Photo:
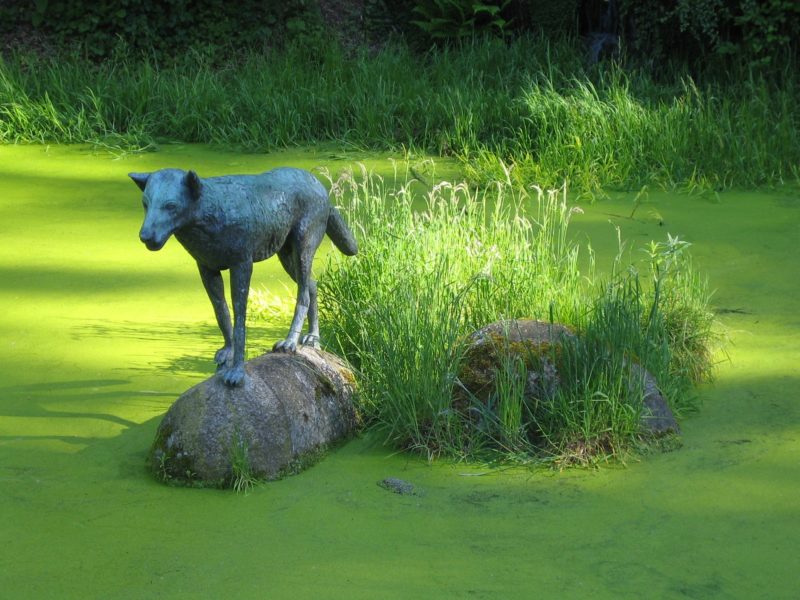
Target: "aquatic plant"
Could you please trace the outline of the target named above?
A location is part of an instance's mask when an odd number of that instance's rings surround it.
[[[249,448],[246,441],[239,431],[234,431],[231,441],[230,451],[231,472],[230,481],[226,482],[228,486],[238,493],[246,493],[260,481],[253,473],[249,457]]]
[[[332,183],[332,195],[343,208],[362,245],[358,255],[344,262],[333,258],[319,282],[324,340],[350,359],[360,374],[361,399],[367,420],[392,445],[437,456],[560,460],[569,455],[581,455],[581,460],[623,453],[639,440],[642,387],[633,383],[632,364],[640,364],[658,379],[662,391],[676,410],[690,406],[690,386],[710,375],[714,335],[706,285],[693,271],[686,255],[686,244],[674,237],[650,246],[642,276],[636,265],[624,263],[622,247],[608,279],[596,277],[592,250],[571,239],[568,226],[577,209],[568,206],[565,189],[545,191],[501,181],[476,191],[463,184],[439,183],[421,199],[409,185],[389,186],[363,170],[358,176],[348,173]],[[556,365],[564,383],[547,403],[525,394],[527,372],[539,356],[500,354],[493,397],[481,402],[454,403],[470,346],[470,333],[490,322],[518,318],[531,318],[568,325],[580,335],[543,354]]]

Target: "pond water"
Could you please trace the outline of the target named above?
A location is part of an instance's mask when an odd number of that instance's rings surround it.
[[[683,421],[683,448],[619,466],[557,473],[519,469],[501,470],[423,461],[386,450],[369,438],[354,440],[303,474],[257,487],[246,496],[218,490],[173,489],[153,481],[142,465],[161,416],[180,393],[210,374],[219,334],[191,258],[172,240],[159,254],[148,253],[138,240],[141,195],[125,174],[171,166],[197,169],[201,175],[262,171],[280,165],[342,169],[357,159],[390,177],[394,168],[385,157],[299,152],[247,155],[176,145],[156,153],[115,158],[73,147],[0,147],[0,525],[0,596],[11,598],[189,598],[206,597],[333,598],[622,598],[794,598],[797,590],[797,541],[800,536],[800,272],[800,201],[796,190],[729,192],[709,198],[653,193],[630,220],[634,193],[591,204],[574,221],[578,235],[588,235],[605,265],[616,248],[615,222],[628,240],[664,239],[667,232],[692,242],[696,265],[708,275],[731,343],[716,382],[698,389],[703,409]],[[272,287],[288,283],[275,259],[256,267],[254,285]],[[250,345],[267,349],[285,330],[284,322],[251,328]],[[390,475],[410,481],[423,491],[417,496],[395,496],[376,484]],[[456,166],[444,163],[437,174],[455,177]]]

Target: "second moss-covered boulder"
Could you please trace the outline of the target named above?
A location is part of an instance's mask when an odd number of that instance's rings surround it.
[[[462,364],[454,397],[454,408],[463,414],[470,414],[486,428],[496,423],[502,431],[501,437],[509,435],[507,425],[517,423],[523,435],[536,445],[552,438],[554,432],[548,431],[547,424],[564,417],[565,413],[574,412],[568,419],[582,418],[574,400],[570,401],[559,395],[577,382],[567,380],[571,375],[563,372],[565,353],[579,347],[581,341],[572,329],[562,324],[525,319],[515,319],[492,323],[473,333]],[[638,425],[641,434],[656,436],[679,432],[679,426],[653,375],[629,358],[620,363],[621,379],[617,391],[621,401],[639,416]],[[603,390],[598,390],[597,402],[603,401]]]
[[[497,373],[503,370],[510,359],[519,364],[526,372],[528,393],[550,398],[558,388],[558,376],[551,355],[564,340],[576,337],[573,331],[564,325],[528,319],[514,319],[489,324],[472,334],[459,378],[463,385],[461,390],[467,393],[457,396],[456,402],[463,401],[469,396],[485,402],[497,391]]]

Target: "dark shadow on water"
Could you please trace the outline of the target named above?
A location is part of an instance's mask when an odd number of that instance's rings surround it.
[[[184,345],[186,341],[192,339],[208,342],[215,339],[221,339],[219,329],[214,325],[205,322],[161,321],[151,324],[130,320],[115,321],[103,320],[90,320],[80,319],[81,324],[71,328],[71,337],[76,341],[90,340],[92,338],[104,338],[123,339],[141,341],[167,341],[174,342]]]
[[[45,441],[59,441],[67,444],[84,447],[98,443],[109,438],[82,436],[54,435],[0,435],[0,444],[7,442],[17,442],[24,441],[28,442]],[[130,427],[139,426],[135,423],[132,423]],[[80,417],[86,416],[81,414]]]
[[[111,338],[121,340],[126,339],[138,341],[157,341],[161,350],[165,344],[183,352],[179,354],[172,353],[162,357],[155,355],[142,366],[126,365],[124,370],[128,372],[141,373],[167,372],[181,375],[210,377],[215,373],[214,354],[222,344],[221,333],[216,325],[206,322],[160,322],[150,327],[138,321],[89,321],[81,320],[81,325],[75,326],[71,331],[72,340],[84,341],[94,338]],[[287,326],[278,326],[260,322],[247,322],[247,358],[249,359],[270,351],[274,343],[286,336]]]
[[[797,391],[800,387],[800,376],[792,374],[736,377],[732,374],[723,374],[716,382],[700,389],[700,397],[703,402],[698,414],[692,415],[682,421],[692,427],[701,427],[705,438],[714,440],[724,447],[737,446],[736,442],[749,439],[753,436],[783,436],[800,435],[800,405],[797,401]]]
[[[59,389],[63,390],[70,389],[83,389],[89,387],[96,388],[117,386],[130,383],[129,381],[120,379],[110,379],[104,380],[76,380],[29,384],[0,387],[0,394],[28,393],[33,392],[49,392],[55,389]]]
[[[173,272],[166,272],[156,269],[146,272],[132,272],[119,269],[111,269],[93,270],[82,267],[70,268],[67,264],[52,268],[24,266],[11,267],[7,266],[0,266],[0,278],[5,292],[36,295],[46,295],[56,297],[62,293],[85,294],[96,290],[105,293],[130,289],[149,289],[161,287],[172,287],[185,286],[191,274],[192,282],[198,279],[194,273],[187,272],[181,276]]]
[[[3,399],[4,412],[0,416],[21,417],[80,419],[97,419],[120,425],[126,428],[136,426],[136,422],[126,419],[115,414],[96,410],[97,405],[116,406],[136,401],[140,405],[151,399],[174,397],[173,393],[144,390],[130,390],[131,380],[118,380],[101,379],[95,380],[58,381],[52,382],[8,386],[0,388],[0,395]],[[44,403],[76,405],[76,410],[55,410],[43,407]],[[86,406],[88,410],[80,410],[81,405]],[[164,404],[159,401],[156,405]]]
[[[0,471],[9,473],[12,481],[34,477],[53,477],[52,473],[42,464],[50,464],[50,460],[34,460],[29,474],[18,473],[28,462],[25,452],[45,453],[62,466],[55,469],[78,469],[69,476],[75,476],[82,468],[79,463],[73,463],[74,467],[60,463],[61,452],[51,449],[46,443],[59,442],[73,447],[80,452],[95,451],[98,462],[105,463],[121,460],[120,456],[107,445],[112,440],[141,429],[140,423],[125,417],[131,414],[161,414],[175,397],[175,393],[130,389],[134,381],[123,379],[87,379],[0,387],[0,422],[14,423],[14,429],[5,427],[0,439],[0,448],[16,457],[0,466]]]

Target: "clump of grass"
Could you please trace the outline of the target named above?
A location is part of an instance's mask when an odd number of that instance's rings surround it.
[[[229,487],[238,493],[246,493],[258,483],[258,478],[253,474],[249,456],[249,448],[246,441],[239,431],[234,431],[231,442],[230,452],[231,470],[231,475],[229,483]]]
[[[502,177],[509,169],[521,184],[536,182],[549,188],[567,180],[574,191],[591,192],[610,187],[633,189],[649,184],[695,191],[712,191],[734,186],[750,186],[796,180],[796,157],[794,146],[798,143],[795,109],[788,107],[798,92],[798,82],[791,76],[780,86],[757,77],[729,83],[710,82],[702,86],[686,76],[670,94],[642,73],[628,73],[613,65],[596,80],[581,76],[560,86],[555,81],[532,77],[516,99],[520,119],[514,122],[514,133],[500,142],[479,141],[463,156],[466,170],[472,181],[483,182]],[[747,147],[742,154],[734,149]]]
[[[675,387],[667,392],[675,399],[673,406],[679,413],[695,407],[688,399],[689,384],[709,380],[713,377],[714,351],[722,346],[723,336],[715,327],[715,317],[710,308],[710,294],[707,280],[693,268],[691,256],[688,251],[690,244],[668,234],[666,241],[659,242],[651,241],[644,251],[646,251],[651,293],[648,299],[651,305],[646,322],[651,343],[656,348],[660,348],[664,358],[658,366],[653,365],[653,373],[661,375],[661,379]]]
[[[324,338],[359,370],[364,415],[371,426],[383,432],[387,441],[397,447],[421,451],[430,458],[440,455],[462,458],[498,456],[520,460],[623,454],[638,438],[643,391],[631,365],[640,364],[657,377],[663,392],[677,409],[687,404],[686,393],[693,383],[710,375],[713,336],[706,286],[693,272],[686,256],[686,245],[674,238],[650,246],[643,276],[634,267],[623,268],[621,251],[608,282],[596,278],[591,250],[576,243],[569,234],[569,223],[576,210],[567,206],[565,189],[549,191],[517,186],[508,179],[474,192],[465,185],[436,184],[425,198],[414,197],[408,184],[391,189],[362,170],[360,177],[349,173],[332,183],[332,194],[359,236],[360,253],[343,261],[334,256],[319,282]],[[488,402],[461,407],[453,401],[472,332],[488,323],[512,318],[531,318],[567,324],[580,334],[546,356],[556,367],[562,383],[554,395],[529,395],[526,363],[508,355],[497,368],[495,392]],[[588,270],[579,270],[581,253],[588,253]]]
[[[435,49],[421,55],[401,44],[388,45],[377,53],[359,52],[348,55],[331,43],[323,54],[299,45],[280,51],[236,55],[223,61],[205,51],[188,51],[167,64],[149,56],[119,52],[98,65],[72,54],[47,58],[21,53],[0,58],[0,142],[89,142],[121,153],[155,148],[159,141],[212,143],[255,151],[331,140],[350,147],[389,149],[411,148],[460,157],[473,182],[483,184],[509,175],[516,181],[554,187],[567,179],[573,191],[590,193],[611,185],[637,189],[646,183],[704,191],[731,186],[749,186],[798,180],[800,159],[800,82],[790,61],[781,75],[768,78],[744,70],[699,82],[679,70],[657,82],[649,72],[608,64],[588,66],[578,40],[549,43],[541,35],[508,40],[475,39],[457,46]]]

